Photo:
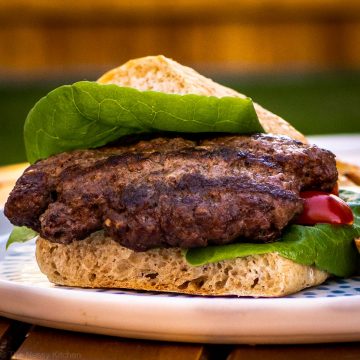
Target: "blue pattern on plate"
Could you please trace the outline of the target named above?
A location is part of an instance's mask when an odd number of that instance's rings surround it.
[[[0,264],[0,279],[2,279],[23,284],[31,284],[42,287],[47,287],[58,288],[58,286],[51,284],[43,274],[39,270],[34,257],[34,252],[35,244],[33,240],[23,244],[18,244],[11,247],[7,253],[5,259]],[[326,282],[316,287],[306,289],[294,295],[287,296],[287,298],[312,298],[335,297],[341,297],[360,296],[360,276],[356,276],[348,279],[336,278],[328,279]],[[114,294],[129,294],[141,296],[155,295],[160,296],[175,297],[190,297],[187,295],[182,295],[170,293],[161,293],[145,291],[132,291],[113,289],[81,289],[61,286],[60,288],[72,291],[104,292]]]

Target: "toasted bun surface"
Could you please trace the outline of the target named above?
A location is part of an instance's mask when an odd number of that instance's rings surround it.
[[[244,257],[196,267],[189,265],[185,260],[179,248],[157,249],[141,252],[135,252],[122,246],[110,238],[105,236],[103,232],[97,232],[84,240],[65,245],[51,242],[39,237],[36,244],[36,257],[41,271],[48,277],[51,282],[62,285],[95,288],[117,288],[171,292],[201,295],[228,295],[266,297],[282,296],[299,291],[304,288],[320,284],[330,275],[313,267],[301,265],[284,258],[275,253]]]
[[[219,84],[201,75],[194,70],[178,63],[161,55],[157,56],[150,56],[131,60],[124,64],[104,74],[98,81],[100,84],[114,84],[131,87],[141,90],[150,90],[159,91],[167,93],[186,94],[190,93],[194,94],[221,97],[229,96],[245,98],[246,96]],[[254,106],[260,121],[266,132],[281,135],[286,135],[306,143],[308,142],[305,137],[282,118],[274,114],[254,102]]]

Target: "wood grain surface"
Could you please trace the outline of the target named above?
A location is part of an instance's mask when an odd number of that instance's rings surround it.
[[[70,332],[39,327],[36,327],[29,332],[27,337],[21,346],[16,352],[13,357],[14,360],[63,359],[81,359],[94,360],[105,359],[109,360],[124,359],[134,360],[138,359],[155,360],[199,360],[204,359],[204,347],[200,345],[173,343],[165,343],[135,340],[127,340],[106,336]]]
[[[0,317],[0,359],[5,359],[9,357],[8,354],[8,343],[7,339],[10,327],[11,327],[11,320]]]
[[[15,352],[15,351],[21,344],[25,338],[26,335],[30,328],[30,325],[16,321],[0,317],[0,360],[6,360],[11,358]]]
[[[359,343],[347,343],[345,344],[331,344],[309,345],[300,345],[268,346],[239,346],[232,352],[228,358],[228,360],[360,360],[360,348]]]
[[[72,332],[35,326],[26,330],[26,332],[18,333],[18,344],[7,350],[8,357],[2,357],[0,352],[0,359],[28,360],[43,359],[84,359],[95,360],[102,359],[149,360],[276,360],[324,360],[355,360],[360,359],[360,343],[343,343],[288,345],[223,345],[172,343],[164,342],[126,339],[107,336]],[[0,324],[5,324],[6,329],[13,327],[15,322],[0,317]],[[0,336],[0,349],[2,339]]]
[[[3,318],[0,317],[0,340],[4,337],[5,333],[9,330],[10,326],[10,320]]]

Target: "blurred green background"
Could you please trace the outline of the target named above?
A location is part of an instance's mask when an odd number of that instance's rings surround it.
[[[223,76],[208,74],[215,79],[246,94],[265,107],[286,119],[302,132],[306,134],[360,133],[360,72],[336,72],[334,73],[314,73],[287,75],[282,74],[243,76]],[[0,84],[0,107],[1,111],[0,120],[1,129],[0,134],[0,165],[8,164],[25,161],[26,159],[22,136],[22,130],[25,118],[28,112],[38,99],[54,88],[64,83],[70,83],[79,79],[65,80],[67,81],[47,81],[42,83]]]

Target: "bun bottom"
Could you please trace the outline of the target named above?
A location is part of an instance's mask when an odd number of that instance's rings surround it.
[[[314,267],[297,264],[274,253],[244,257],[196,267],[189,265],[183,257],[179,248],[155,249],[144,252],[135,252],[120,245],[108,237],[104,236],[103,232],[97,232],[84,240],[65,245],[51,242],[39,237],[36,243],[36,258],[41,270],[51,282],[61,285],[91,288],[118,288],[138,290],[160,291],[199,295],[210,295],[221,296],[226,295],[264,297],[277,297],[294,293],[308,287],[320,284],[328,278],[329,274]]]

